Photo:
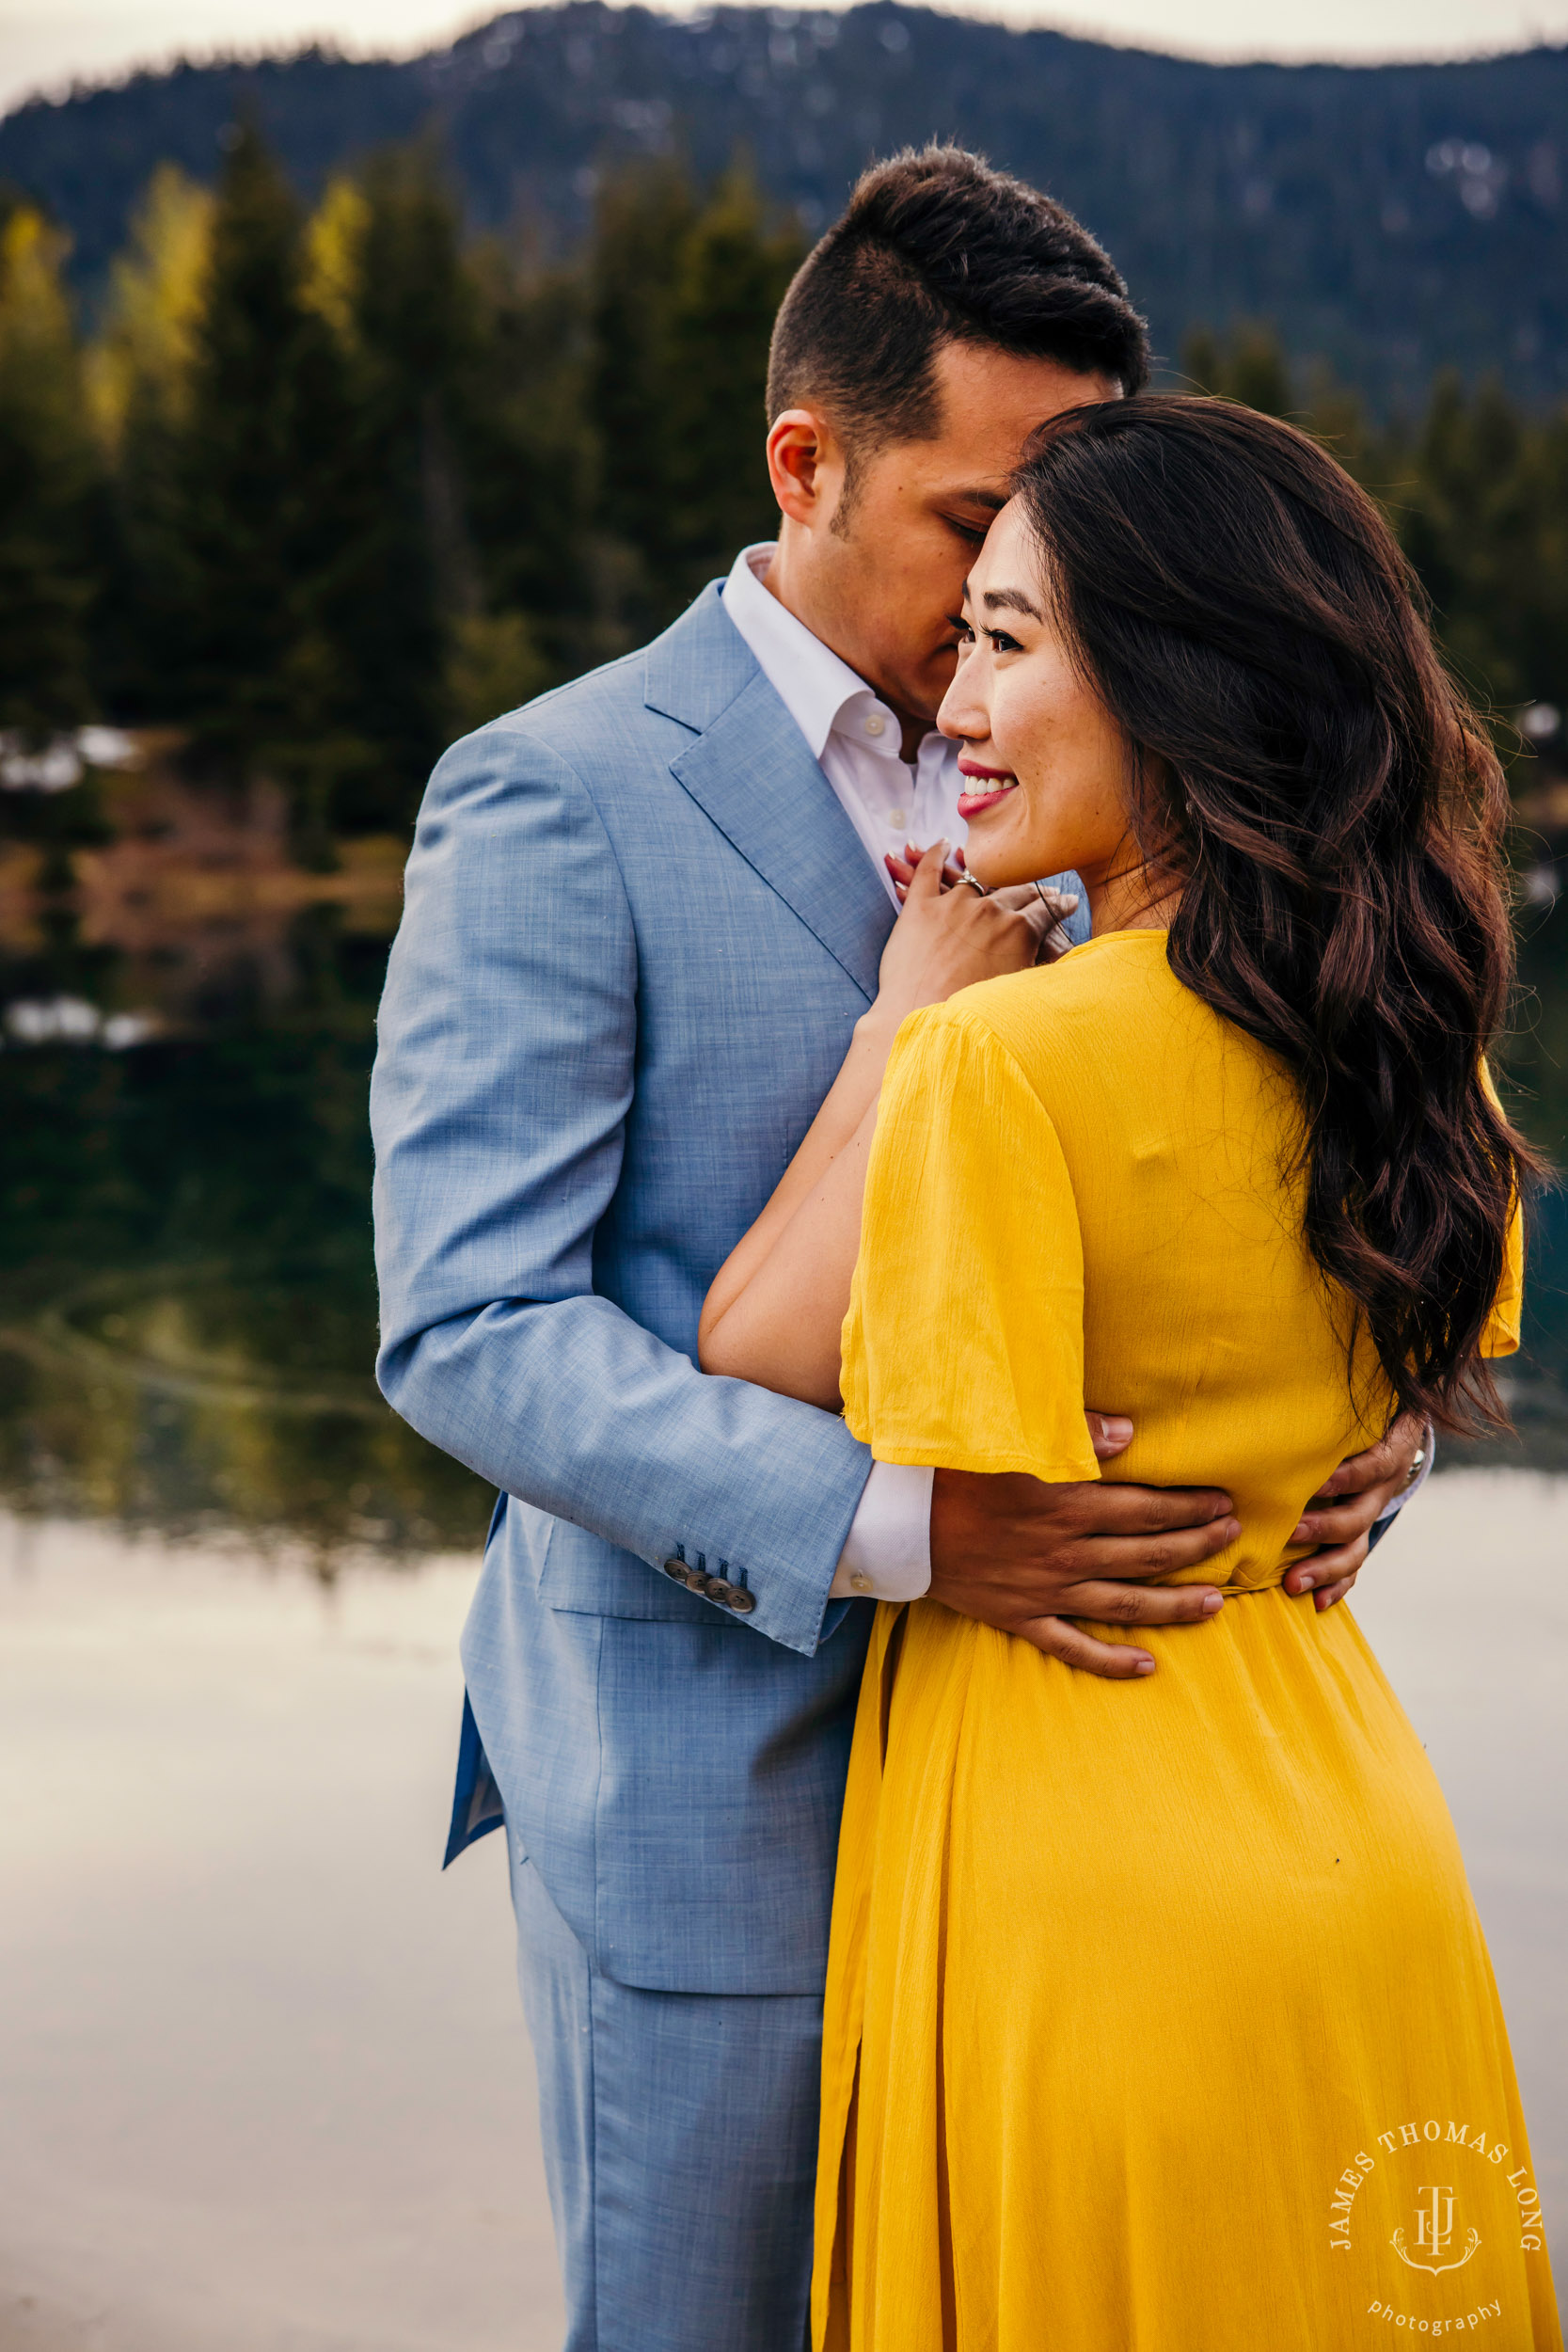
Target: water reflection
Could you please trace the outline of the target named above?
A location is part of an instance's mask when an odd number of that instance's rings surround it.
[[[72,892],[0,904],[0,1124],[7,1138],[0,1201],[0,1499],[21,1514],[89,1517],[171,1533],[306,1542],[325,1573],[343,1554],[366,1549],[393,1557],[478,1544],[486,1516],[486,1491],[388,1413],[370,1379],[375,1330],[365,1103],[377,1000],[398,905],[389,844],[363,845],[334,877],[288,877],[254,808],[230,835],[245,846],[223,866],[221,824],[172,815],[143,778],[144,836],[71,855]],[[1501,1448],[1448,1449],[1448,1458],[1568,1468],[1568,1200],[1544,1200],[1532,1250],[1527,1352],[1508,1376],[1519,1434]],[[1555,1158],[1568,1163],[1568,904],[1541,888],[1528,908],[1520,1026],[1509,1056],[1522,1117]],[[168,825],[184,824],[185,853],[214,860],[201,887],[181,894],[164,859]]]
[[[235,1544],[128,1542],[102,1524],[7,1521],[0,1511],[0,1781],[27,1797],[0,1809],[6,1928],[0,1948],[0,2344],[7,2352],[553,2352],[562,2331],[499,1840],[442,1879],[436,1875],[461,1681],[455,1644],[473,1581],[472,1550],[398,1576],[365,1562],[322,1587],[281,1547],[262,1565]]]
[[[488,1502],[477,1481],[419,1439],[382,1405],[370,1375],[375,1330],[365,1099],[393,899],[377,930],[320,905],[175,939],[166,954],[87,941],[68,915],[48,939],[0,962],[0,997],[8,1008],[82,1005],[100,1016],[67,1025],[9,1021],[0,1062],[0,1121],[7,1136],[0,1225],[0,1495],[19,1513],[107,1518],[128,1527],[307,1542],[325,1570],[347,1549],[400,1554],[477,1543]],[[134,1010],[146,1026],[135,1041],[113,1028]]]

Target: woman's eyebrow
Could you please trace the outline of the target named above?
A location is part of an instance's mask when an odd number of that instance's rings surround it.
[[[1042,620],[1042,615],[1032,601],[1020,591],[1012,589],[987,590],[981,600],[987,609],[1015,611],[1034,619],[1037,622]]]

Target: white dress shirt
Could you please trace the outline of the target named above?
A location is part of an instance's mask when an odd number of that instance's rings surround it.
[[[893,710],[762,584],[774,547],[767,543],[741,550],[722,589],[725,610],[805,739],[895,903],[897,898],[882,858],[911,841],[925,848],[942,837],[958,847],[967,831],[956,806],[963,784],[957,768],[958,746],[932,730],[924,738],[912,767],[901,757],[901,724]],[[930,1468],[874,1463],[831,1587],[832,1597],[909,1601],[925,1594],[930,1583],[929,1518],[933,1475]]]

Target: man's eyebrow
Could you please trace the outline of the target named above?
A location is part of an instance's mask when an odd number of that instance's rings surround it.
[[[1011,589],[986,591],[981,600],[986,608],[992,611],[1006,610],[1018,612],[1038,622],[1044,618],[1037,607],[1022,591]]]
[[[992,514],[999,513],[1008,501],[1007,494],[987,487],[959,487],[947,494],[953,501],[979,506]]]

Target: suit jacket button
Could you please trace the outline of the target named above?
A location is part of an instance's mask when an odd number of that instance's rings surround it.
[[[702,1581],[700,1588],[709,1601],[724,1606],[731,1606],[731,1595],[736,1589],[721,1577],[708,1576]]]
[[[748,1588],[731,1585],[727,1604],[734,1612],[742,1615],[750,1615],[756,1608],[756,1597]]]
[[[665,1560],[662,1565],[665,1575],[682,1585],[688,1584],[693,1573],[685,1562],[677,1558],[673,1557]]]

